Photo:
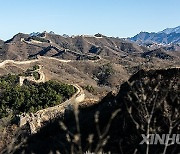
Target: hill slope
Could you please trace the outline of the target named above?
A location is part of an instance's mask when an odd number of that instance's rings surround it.
[[[90,107],[80,107],[79,114],[79,125],[81,133],[81,147],[83,152],[88,151],[90,147],[92,151],[98,150],[97,151],[102,150],[105,152],[109,151],[113,153],[124,153],[130,154],[135,151],[139,153],[145,153],[147,145],[146,144],[140,145],[142,138],[141,134],[146,134],[148,129],[150,129],[149,133],[154,133],[161,134],[168,133],[170,128],[167,122],[172,122],[173,127],[172,134],[176,134],[179,133],[178,125],[175,124],[179,121],[179,97],[180,95],[178,89],[180,82],[179,78],[180,74],[180,68],[172,68],[174,69],[160,70],[153,70],[147,71],[141,70],[130,78],[127,82],[123,83],[117,96],[109,94],[99,103]],[[28,138],[25,146],[21,146],[16,152],[21,152],[25,150],[28,153],[34,152],[35,153],[47,153],[51,151],[59,151],[62,153],[66,152],[71,153],[76,153],[81,149],[78,149],[79,142],[76,142],[72,134],[76,134],[78,136],[76,128],[77,128],[74,116],[73,110],[68,110],[68,108],[63,118],[59,118],[54,122],[41,129],[41,131],[37,134]],[[165,145],[151,145],[148,152],[150,153],[158,154],[165,150]],[[167,147],[166,153],[173,151],[178,154],[179,150],[176,144]],[[103,133],[105,130],[105,134],[101,139],[101,143],[98,137],[99,133]],[[93,136],[92,144],[89,147],[89,135]],[[153,116],[150,120],[150,124],[148,127],[148,119],[152,112]],[[112,113],[115,117],[110,120],[110,128],[108,122],[111,116]],[[63,121],[65,125],[61,124],[62,128],[58,124]],[[68,132],[71,132],[69,138],[67,138]],[[97,146],[98,144],[103,145],[98,149]],[[72,146],[74,146],[73,152],[70,151]],[[118,108],[121,112],[115,112]],[[169,119],[170,116],[173,119]],[[73,142],[70,142],[71,138]],[[99,123],[98,128],[97,123]]]

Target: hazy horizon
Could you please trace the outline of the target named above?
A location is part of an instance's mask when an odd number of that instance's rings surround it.
[[[167,0],[163,0],[155,1],[156,0],[148,1],[139,0],[135,1],[131,0],[125,1],[120,0],[106,1],[99,0],[99,1],[92,0],[92,1],[73,0],[61,1],[54,0],[56,1],[39,0],[38,2],[34,0],[28,1],[19,0],[19,1],[8,0],[6,1],[0,2],[1,7],[0,14],[1,21],[0,28],[0,39],[6,40],[11,38],[19,32],[25,33],[49,31],[53,31],[58,34],[78,35],[85,34],[93,35],[97,33],[101,33],[105,35],[123,38],[133,36],[142,31],[155,32],[161,31],[166,28],[171,28],[176,27],[180,25],[180,17],[179,19],[180,11],[179,7],[180,5],[180,1],[176,0],[172,0],[171,2]]]

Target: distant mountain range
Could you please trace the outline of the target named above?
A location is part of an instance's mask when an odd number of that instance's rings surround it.
[[[167,28],[164,30],[159,33],[164,33],[168,34],[173,33],[180,33],[180,26],[173,28]]]
[[[162,60],[166,59],[171,60],[179,58],[179,52],[173,52],[176,51],[180,51],[180,44],[168,44],[171,43],[180,43],[180,33],[174,33],[178,31],[178,27],[170,30],[173,32],[167,35],[165,32],[169,33],[170,31],[155,33],[142,32],[134,37],[127,39],[121,39],[112,37],[108,37],[101,34],[97,34],[93,36],[89,35],[80,35],[74,36],[62,35],[58,35],[51,31],[49,33],[45,31],[41,33],[39,32],[35,32],[28,34],[19,33],[9,40],[5,41],[0,40],[0,60],[10,59],[17,60],[22,60],[36,58],[39,56],[45,56],[71,60],[93,60],[101,58],[107,59],[111,61],[118,61],[125,57],[131,58],[140,58],[143,62],[144,58],[154,57]]]
[[[168,28],[159,32],[155,33],[155,32],[148,33],[150,32],[141,32],[133,37],[127,39],[129,40],[137,43],[142,45],[143,44],[147,44],[154,43],[167,45],[165,44],[179,44],[180,42],[180,26],[173,28]]]

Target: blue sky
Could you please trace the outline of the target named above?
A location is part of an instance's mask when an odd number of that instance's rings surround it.
[[[142,31],[156,32],[168,27],[175,27],[180,25],[180,0],[27,0],[1,0],[0,3],[1,8],[0,11],[0,39],[6,40],[10,38],[15,34],[19,32],[27,33],[36,32],[49,31],[53,31],[59,34],[69,34],[69,35],[102,33],[105,35],[110,36],[127,37],[132,36]]]

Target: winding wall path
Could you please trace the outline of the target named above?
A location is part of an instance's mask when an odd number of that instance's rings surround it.
[[[68,106],[78,105],[78,103],[84,102],[85,96],[83,89],[80,86],[76,84],[72,84],[77,90],[75,94],[69,99],[62,103],[56,106],[47,108],[42,110],[40,110],[33,114],[34,113],[28,114],[23,114],[19,116],[19,123],[20,127],[28,123],[29,123],[31,132],[32,134],[36,133],[38,129],[43,125],[41,124],[55,118],[56,117],[63,114],[66,108],[68,108]],[[43,58],[47,59],[46,58],[50,59],[55,60],[66,63],[72,61],[70,60],[61,60],[56,58],[48,57],[41,57],[35,60],[22,61],[6,60],[0,63],[0,67],[2,68],[3,67],[7,64],[11,63],[12,64],[19,64],[17,65],[28,64],[33,63],[42,60]],[[42,70],[42,66],[39,66],[41,67],[37,70],[36,71],[40,74],[40,78],[39,80],[35,80],[34,77],[25,77],[21,76],[20,79],[20,85],[22,85],[24,80],[27,79],[36,83],[45,82],[45,75],[43,71]]]

